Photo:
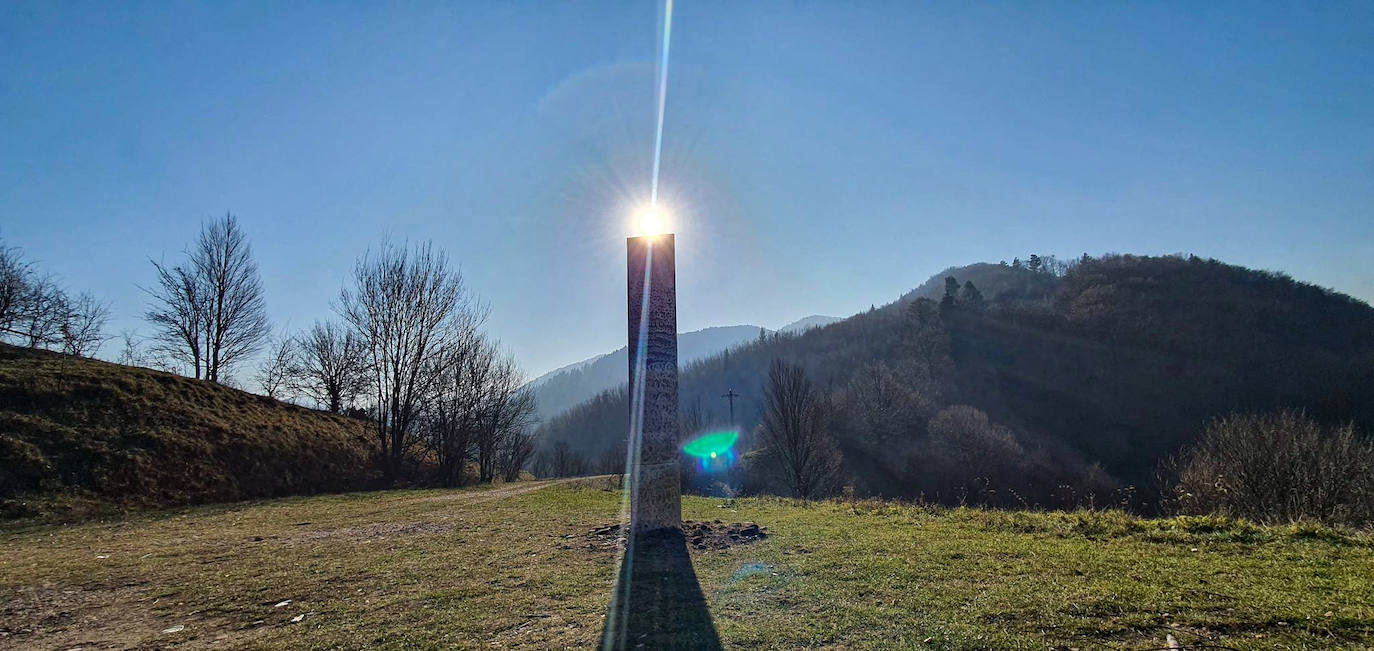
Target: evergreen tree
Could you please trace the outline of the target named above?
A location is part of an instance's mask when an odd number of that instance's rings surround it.
[[[941,307],[946,308],[952,306],[956,301],[960,286],[956,278],[952,276],[948,276],[945,281],[945,292],[941,302]]]
[[[984,304],[984,298],[980,290],[970,281],[966,281],[962,289],[962,298],[965,302],[974,307],[982,307]]]

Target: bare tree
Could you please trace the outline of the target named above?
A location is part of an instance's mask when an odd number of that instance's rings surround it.
[[[332,322],[316,322],[311,329],[297,337],[298,353],[290,370],[292,389],[312,399],[319,405],[334,413],[343,413],[366,387],[367,379],[364,374],[364,343],[353,330]]]
[[[461,486],[471,446],[485,418],[486,401],[485,392],[492,376],[496,361],[496,350],[474,332],[453,342],[435,363],[432,372],[437,377],[432,394],[427,398],[422,436],[439,461],[439,469],[443,483],[449,486]]]
[[[533,452],[531,431],[534,420],[534,401],[532,393],[523,388],[523,378],[512,359],[501,355],[497,344],[488,340],[476,330],[470,330],[433,359],[431,373],[437,378],[432,393],[425,397],[418,435],[438,458],[441,477],[446,485],[460,485],[464,477],[466,464],[470,457],[477,461],[479,481],[493,482],[498,476],[515,478]]]
[[[442,357],[440,353],[481,324],[484,314],[467,296],[460,273],[449,268],[446,256],[429,243],[412,249],[385,244],[374,254],[369,252],[355,265],[353,287],[343,289],[336,308],[364,343],[370,374],[369,390],[376,404],[377,434],[390,476],[395,477],[411,443],[411,429],[421,411],[421,400],[430,394],[439,376],[435,362]]]
[[[16,330],[22,343],[32,348],[61,346],[62,340],[62,328],[67,323],[69,315],[69,300],[55,278],[50,275],[39,276],[31,274],[28,279],[26,291],[21,301],[21,309]]]
[[[550,448],[541,453],[541,476],[554,477],[567,477],[587,474],[588,466],[587,460],[584,456],[573,450],[567,441],[560,440]]]
[[[20,250],[14,247],[7,247],[0,243],[0,332],[13,335],[18,333],[17,325],[27,308],[26,303],[29,297],[29,284],[32,273],[31,264],[23,260]]]
[[[784,482],[795,497],[804,499],[817,496],[832,487],[839,468],[839,455],[826,431],[826,410],[823,400],[799,366],[775,359],[770,366],[765,412],[759,428],[759,439],[767,448],[770,456],[775,459]]]
[[[119,336],[122,345],[118,356],[115,361],[121,365],[136,366],[143,365],[145,362],[141,347],[143,342],[134,331],[126,330],[122,330]]]
[[[75,301],[68,302],[65,312],[65,318],[60,328],[60,333],[63,351],[69,354],[81,356],[89,356],[111,337],[104,334],[104,328],[110,316],[109,304],[97,300],[92,294],[82,292]]]
[[[89,355],[107,339],[102,332],[109,315],[109,307],[85,292],[72,301],[55,276],[38,274],[31,263],[24,260],[20,250],[0,244],[0,338],[31,347],[44,347],[78,355]]]
[[[150,351],[161,367],[187,366],[191,371],[192,377],[201,378],[204,370],[204,328],[206,305],[203,289],[194,272],[182,266],[168,267],[153,261],[157,276],[157,287],[143,290],[154,300],[143,316],[155,327]]]
[[[269,352],[268,356],[259,363],[254,378],[265,395],[273,399],[285,399],[287,392],[292,388],[291,379],[291,370],[297,366],[295,361],[296,353],[296,341],[283,331]]]
[[[196,376],[222,383],[235,366],[258,352],[270,340],[270,328],[267,317],[260,274],[247,239],[234,215],[227,215],[204,224],[195,246],[188,254],[188,265],[168,268],[154,261],[158,274],[158,285],[149,291],[155,300],[145,316],[158,330],[159,350],[191,366]]]
[[[523,387],[523,377],[513,359],[505,356],[496,363],[484,399],[485,405],[483,417],[477,432],[475,444],[478,460],[480,481],[489,482],[494,481],[498,468],[498,455],[508,437],[522,434],[534,426],[535,401],[532,392]]]
[[[246,237],[234,216],[227,214],[224,218],[213,220],[204,225],[196,247],[191,253],[191,261],[204,288],[205,316],[202,326],[205,333],[207,379],[217,382],[237,364],[250,357],[263,347],[271,337],[259,271]]]
[[[599,455],[591,465],[593,470],[597,474],[623,475],[625,471],[626,459],[627,455],[624,444],[607,448]]]
[[[504,482],[512,482],[518,480],[521,471],[525,466],[533,454],[536,446],[535,436],[532,429],[527,428],[512,433],[505,439],[497,455],[497,465]]]

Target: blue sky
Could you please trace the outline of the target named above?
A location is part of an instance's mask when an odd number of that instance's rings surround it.
[[[675,10],[661,191],[679,237],[679,325],[684,330],[742,322],[774,327],[810,313],[845,315],[891,300],[947,266],[1039,253],[1188,252],[1293,275],[1370,301],[1374,296],[1374,10],[1370,3],[750,3],[679,1]],[[206,217],[234,212],[250,233],[263,273],[274,323],[298,329],[324,317],[358,254],[382,240],[433,240],[459,262],[471,288],[491,305],[490,328],[533,374],[624,345],[624,240],[633,210],[649,193],[659,9],[654,3],[72,3],[0,3],[0,235],[77,290],[90,290],[114,303],[116,329],[139,329],[152,259],[176,259]]]

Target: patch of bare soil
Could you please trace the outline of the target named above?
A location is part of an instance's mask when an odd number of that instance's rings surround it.
[[[699,551],[724,550],[737,545],[752,543],[767,538],[766,528],[751,522],[725,524],[720,519],[709,522],[689,521],[682,522],[681,530],[687,545]],[[622,525],[618,523],[595,528],[586,534],[589,548],[615,548],[623,544],[622,535]]]
[[[63,588],[51,586],[20,589],[0,604],[0,650],[45,648],[58,649],[112,649],[221,646],[246,643],[258,634],[259,621],[247,626],[234,624],[227,619],[195,611],[179,616],[169,615],[146,590],[149,586],[135,582],[113,585],[91,583]]]

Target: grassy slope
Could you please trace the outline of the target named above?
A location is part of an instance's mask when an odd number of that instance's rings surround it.
[[[833,503],[796,506],[780,500],[686,498],[685,518],[759,522],[772,533],[766,541],[722,551],[692,552],[693,563],[721,639],[729,646],[780,647],[1046,648],[1160,648],[1170,633],[1184,645],[1203,641],[1235,648],[1307,648],[1374,644],[1374,538],[1319,529],[1266,528],[1215,520],[1140,520],[1109,513],[1034,514]],[[542,648],[596,644],[615,572],[616,553],[583,537],[588,530],[618,518],[619,492],[569,486],[514,485],[456,491],[402,491],[298,498],[143,515],[121,522],[10,530],[0,537],[0,647],[64,648],[103,641],[114,646],[170,645],[273,648],[508,646]]]
[[[288,404],[214,384],[166,373],[0,344],[0,516],[54,515],[52,507],[84,504],[146,506],[183,504],[364,488],[372,471],[370,434],[365,423]]]

